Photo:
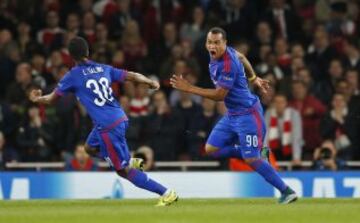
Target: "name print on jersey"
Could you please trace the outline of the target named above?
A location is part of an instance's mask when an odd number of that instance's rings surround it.
[[[88,75],[93,74],[100,73],[104,72],[104,69],[100,66],[95,66],[97,67],[93,67],[87,68],[82,70],[82,72],[84,75]]]

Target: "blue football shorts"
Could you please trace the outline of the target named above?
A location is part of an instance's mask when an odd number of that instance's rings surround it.
[[[262,110],[261,105],[255,105],[253,110],[249,113],[240,115],[226,115],[220,119],[213,129],[206,143],[215,147],[220,148],[224,148],[229,146],[233,146],[237,148],[243,159],[250,158],[259,158],[264,139],[266,132],[266,128]]]
[[[111,129],[103,130],[99,129],[95,126],[90,133],[87,139],[86,143],[92,147],[100,148],[100,153],[103,159],[105,159],[110,165],[112,167],[117,171],[123,169],[129,165],[130,158],[131,158],[125,136],[126,130],[128,126],[128,121],[124,121],[119,124],[115,127]]]

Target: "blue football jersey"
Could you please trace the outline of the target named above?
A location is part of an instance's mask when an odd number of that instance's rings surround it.
[[[223,56],[223,57],[217,60],[211,60],[209,64],[209,68],[210,76],[215,86],[223,88],[230,90],[224,100],[225,105],[227,109],[228,114],[231,115],[244,114],[249,113],[251,109],[259,99],[256,95],[252,94],[248,87],[247,79],[245,74],[244,67],[240,60],[238,58],[234,49],[230,47],[227,47],[226,51]]]
[[[101,129],[108,128],[127,119],[126,115],[119,103],[113,95],[111,84],[113,82],[124,82],[127,72],[124,70],[113,68],[112,66],[101,64],[91,61],[87,61],[72,68],[60,81],[55,91],[57,95],[62,95],[70,92],[75,94],[77,98],[86,109],[97,128]]]

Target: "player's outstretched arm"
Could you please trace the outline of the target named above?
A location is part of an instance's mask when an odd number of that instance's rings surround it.
[[[173,75],[171,79],[170,78],[170,82],[173,88],[186,92],[202,96],[211,99],[211,100],[220,101],[224,100],[224,99],[228,92],[228,90],[224,88],[208,89],[198,87],[191,84],[180,75]]]
[[[42,91],[39,89],[34,89],[30,92],[29,97],[30,101],[35,102],[33,103],[46,104],[51,104],[56,101],[57,96],[54,90],[52,93],[42,96]]]
[[[252,66],[246,57],[242,53],[238,52],[237,51],[237,55],[240,60],[243,64],[245,69],[245,72],[246,76],[250,83],[252,83],[252,84],[260,89],[261,93],[266,94],[270,87],[269,85],[269,81],[258,77],[257,76]]]
[[[143,75],[139,73],[128,71],[126,78],[126,80],[149,85],[150,88],[153,89],[158,90],[160,88],[160,84],[156,81],[150,79]]]

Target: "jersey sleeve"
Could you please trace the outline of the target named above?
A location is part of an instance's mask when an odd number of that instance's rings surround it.
[[[219,77],[217,82],[216,87],[219,87],[224,88],[229,90],[230,89],[233,87],[235,80],[235,74],[236,74],[232,68],[232,67],[231,63],[227,64],[225,63],[222,69],[217,72],[220,72]]]
[[[111,81],[114,82],[118,82],[123,83],[125,81],[127,74],[127,70],[119,69],[112,67],[110,67],[110,71]]]
[[[62,96],[67,93],[72,92],[73,92],[73,87],[74,82],[70,79],[72,79],[70,73],[67,73],[59,82],[55,90],[56,95],[61,96]]]

